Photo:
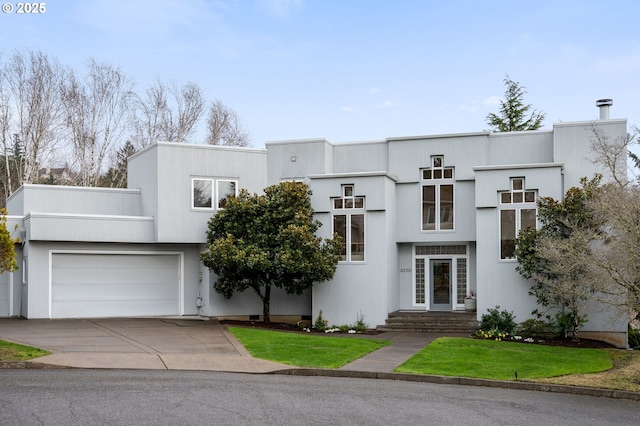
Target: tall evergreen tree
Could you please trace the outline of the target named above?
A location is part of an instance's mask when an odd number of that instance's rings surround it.
[[[506,87],[505,94],[505,99],[500,101],[500,110],[499,114],[489,113],[486,120],[493,132],[504,132],[534,130],[539,129],[546,115],[532,108],[531,104],[525,105],[523,99],[526,92],[525,87],[505,76],[504,83]]]

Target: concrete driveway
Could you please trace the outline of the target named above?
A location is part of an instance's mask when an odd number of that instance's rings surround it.
[[[137,319],[72,319],[48,320],[0,319],[0,339],[16,342],[49,350],[52,354],[33,361],[41,364],[82,368],[202,370],[234,372],[262,373],[295,368],[290,366],[253,358],[226,328],[216,320],[158,318],[141,318]]]

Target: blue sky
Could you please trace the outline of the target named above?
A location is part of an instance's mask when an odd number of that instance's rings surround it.
[[[324,137],[333,142],[376,140],[396,136],[486,131],[485,115],[498,110],[497,99],[503,95],[505,74],[527,87],[526,101],[547,114],[545,129],[559,121],[597,119],[596,99],[613,98],[611,118],[628,118],[630,125],[640,125],[640,38],[638,28],[640,2],[589,0],[486,1],[280,0],[225,1],[203,0],[46,0],[46,13],[39,15],[0,14],[0,52],[7,54],[22,48],[41,50],[58,58],[62,63],[80,71],[89,56],[118,66],[136,80],[140,91],[157,76],[166,81],[195,82],[205,89],[208,100],[219,99],[238,112],[256,147],[262,147],[265,141]]]

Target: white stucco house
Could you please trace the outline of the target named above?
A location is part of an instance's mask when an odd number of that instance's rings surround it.
[[[263,150],[158,142],[129,158],[127,189],[114,189],[37,185],[24,185],[8,199],[9,224],[23,240],[17,249],[20,270],[0,276],[0,317],[55,318],[192,315],[217,317],[261,315],[261,302],[251,291],[226,300],[211,290],[214,278],[198,259],[204,247],[207,221],[221,207],[219,201],[243,188],[258,194],[267,186],[283,180],[306,180],[313,192],[312,201],[324,238],[336,231],[344,236],[346,245],[333,280],[317,285],[304,296],[290,296],[278,291],[272,296],[271,315],[314,319],[320,311],[331,324],[350,324],[362,313],[370,326],[383,324],[391,311],[462,311],[468,290],[477,292],[478,316],[496,305],[515,312],[518,322],[527,319],[536,306],[527,284],[515,270],[514,240],[519,229],[536,224],[536,200],[540,195],[560,199],[568,188],[578,185],[581,177],[605,171],[591,160],[592,125],[612,138],[626,137],[627,119],[609,119],[609,103],[603,103],[599,120],[556,123],[551,130],[505,133],[486,132],[389,138],[372,142],[333,144],[323,139],[269,142]],[[594,310],[584,328],[584,335],[603,338],[622,346],[626,345],[626,317],[618,312]]]

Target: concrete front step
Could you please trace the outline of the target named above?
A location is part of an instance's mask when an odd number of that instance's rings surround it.
[[[476,314],[472,312],[443,312],[411,311],[397,311],[389,314],[385,325],[376,327],[380,331],[400,331],[413,332],[436,333],[466,333],[471,334],[478,330],[478,324]]]

